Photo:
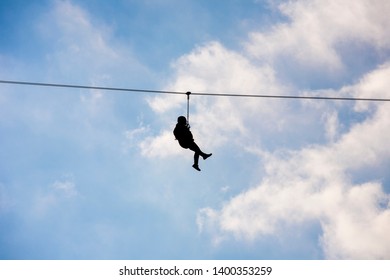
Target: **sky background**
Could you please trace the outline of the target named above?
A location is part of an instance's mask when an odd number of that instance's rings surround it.
[[[214,153],[207,161],[200,160],[201,173],[192,168],[192,152],[180,148],[172,133],[178,115],[186,115],[186,96],[37,87],[0,84],[0,259],[390,259],[390,103],[191,96],[191,128],[196,141],[204,151]],[[295,0],[189,0],[43,1],[2,0],[0,4],[0,80],[10,80],[163,90],[244,94],[301,95],[379,98],[390,98],[390,2],[386,0]]]

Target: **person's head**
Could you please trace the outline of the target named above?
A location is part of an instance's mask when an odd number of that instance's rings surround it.
[[[178,124],[186,125],[187,123],[187,121],[185,117],[183,116],[179,116],[177,120]]]

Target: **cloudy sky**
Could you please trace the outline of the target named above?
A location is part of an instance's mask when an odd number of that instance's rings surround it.
[[[368,102],[191,96],[191,128],[197,142],[204,151],[213,153],[212,158],[200,162],[201,173],[192,168],[192,152],[180,148],[172,133],[178,116],[186,113],[186,96],[40,87],[0,84],[0,259],[390,259],[390,102]],[[247,94],[337,96],[343,97],[390,98],[390,2],[386,0],[297,0],[293,1],[271,0],[123,0],[113,1],[97,0],[41,1],[5,0],[0,2],[0,80],[8,80],[163,90]]]

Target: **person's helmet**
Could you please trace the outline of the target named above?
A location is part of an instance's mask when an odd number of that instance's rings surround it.
[[[187,121],[185,117],[183,116],[179,116],[177,120],[178,123],[181,124],[186,125],[187,123]]]

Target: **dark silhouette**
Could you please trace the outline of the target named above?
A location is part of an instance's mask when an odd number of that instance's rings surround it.
[[[199,155],[200,157],[201,155],[204,160],[211,156],[213,154],[207,154],[201,151],[197,144],[194,141],[193,136],[189,128],[189,126],[185,117],[183,116],[179,116],[177,122],[176,126],[173,132],[174,135],[178,141],[181,147],[185,149],[189,149],[195,152],[194,155],[194,163],[192,167],[199,171],[201,171],[198,164],[199,160]]]

